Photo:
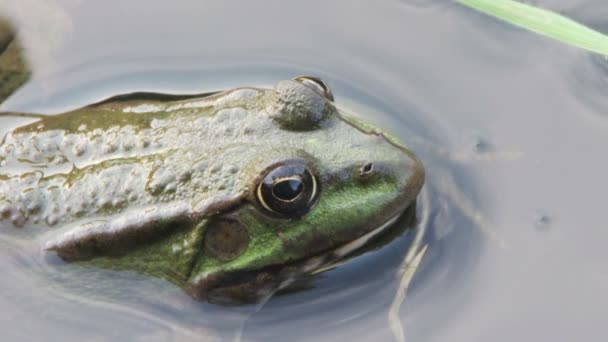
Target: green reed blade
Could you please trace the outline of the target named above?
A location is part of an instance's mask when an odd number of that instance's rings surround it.
[[[571,45],[604,55],[608,55],[608,36],[594,30],[578,23],[568,18],[553,12],[526,4],[511,0],[455,0],[458,2],[479,11],[498,18],[517,26],[552,38]]]

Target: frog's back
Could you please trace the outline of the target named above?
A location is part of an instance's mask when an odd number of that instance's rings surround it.
[[[121,213],[125,208],[145,210],[186,210],[210,197],[229,196],[237,191],[236,175],[240,167],[238,160],[246,160],[249,142],[256,140],[258,107],[256,99],[263,95],[263,91],[252,88],[241,88],[221,94],[183,99],[160,94],[156,100],[149,100],[150,94],[132,94],[111,99],[67,113],[44,117],[32,123],[15,129],[5,134],[0,143],[0,226],[50,226],[93,217],[101,218]]]

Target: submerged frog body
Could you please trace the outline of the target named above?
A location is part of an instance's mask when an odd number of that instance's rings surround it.
[[[217,302],[252,302],[265,297],[291,280],[353,250],[390,223],[414,201],[424,181],[424,169],[415,155],[386,132],[337,111],[327,84],[313,76],[278,82],[273,89],[241,88],[213,94],[185,96],[143,93],[121,95],[74,111],[52,116],[39,116],[36,121],[8,132],[0,139],[0,228],[37,230],[42,234],[44,250],[56,252],[62,259],[122,270],[129,270],[164,278],[183,288],[195,299]]]

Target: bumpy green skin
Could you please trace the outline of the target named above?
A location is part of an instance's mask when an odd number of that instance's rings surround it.
[[[64,259],[116,269],[131,270],[164,278],[184,288],[193,298],[218,302],[250,302],[262,298],[302,270],[309,258],[335,249],[368,233],[405,210],[414,200],[423,183],[425,170],[415,156],[386,133],[357,119],[343,117],[331,102],[310,88],[297,81],[281,81],[274,89],[240,88],[209,96],[179,98],[157,94],[133,94],[118,97],[67,113],[42,118],[5,134],[0,142],[0,228],[21,227],[45,232],[45,249],[55,251]],[[285,218],[270,214],[257,202],[256,187],[268,170],[291,161],[303,162],[318,178],[321,193],[308,213],[300,217]],[[245,227],[249,237],[247,245],[240,255],[228,260],[214,256],[205,249],[205,232],[213,225],[227,219],[235,220]],[[375,174],[370,177],[360,176],[362,165],[372,162]]]
[[[15,38],[15,32],[8,21],[0,16],[0,104],[18,88],[28,80],[30,75],[30,71],[26,63],[23,55],[23,51],[19,43]]]

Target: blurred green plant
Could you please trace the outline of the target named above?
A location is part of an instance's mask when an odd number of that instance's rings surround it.
[[[570,45],[576,46],[599,54],[608,55],[608,36],[603,34],[566,17],[554,12],[512,0],[455,0],[458,2],[471,8],[495,17],[520,27],[552,38]]]

